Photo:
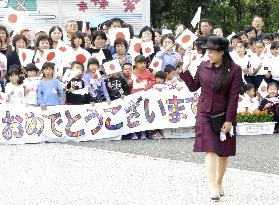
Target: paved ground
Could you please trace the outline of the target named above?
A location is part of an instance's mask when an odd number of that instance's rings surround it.
[[[72,144],[57,144],[53,143],[29,145],[19,145],[1,146],[0,151],[0,204],[29,204],[65,204],[132,205],[159,205],[210,204],[204,167],[203,162],[203,154],[192,154],[193,139],[185,139],[183,140],[137,141],[91,142]],[[278,204],[279,192],[278,155],[279,135],[268,136],[238,137],[238,155],[232,159],[225,180],[225,196],[219,204],[261,204],[268,205]]]

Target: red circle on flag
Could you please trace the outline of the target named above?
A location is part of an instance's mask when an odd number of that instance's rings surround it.
[[[115,70],[115,66],[112,64],[111,63],[109,67],[111,70]]]
[[[184,43],[187,43],[191,38],[191,36],[189,35],[185,35],[182,39],[183,44]]]
[[[134,51],[138,53],[140,53],[141,45],[140,43],[136,43],[134,46]]]
[[[40,63],[40,58],[37,58],[36,61],[36,63]]]
[[[77,61],[83,64],[84,63],[86,62],[86,57],[82,54],[78,54],[76,57],[76,61]]]
[[[147,47],[146,49],[145,47],[145,52],[148,53],[152,52],[151,51],[151,48]]]
[[[194,55],[192,59],[193,61],[196,60],[196,56]]]
[[[243,99],[240,97],[239,96],[238,102],[241,102]]]
[[[59,50],[63,52],[65,52],[67,49],[64,47],[60,47]]]
[[[121,38],[125,39],[125,35],[121,32],[118,32],[116,35],[116,39]]]
[[[140,80],[138,79],[135,80],[137,81],[135,82],[140,83]]]
[[[55,53],[54,52],[50,52],[47,56],[46,58],[48,62],[49,61],[50,61],[54,59],[55,55]]]
[[[23,61],[27,60],[26,59],[26,52],[25,54],[23,51],[22,56]]]
[[[8,21],[11,23],[16,23],[17,21],[17,15],[15,14],[10,14],[8,17]]]
[[[267,90],[266,86],[262,86],[264,87],[261,87],[261,91],[264,92],[268,91]]]
[[[159,62],[157,61],[153,63],[154,68],[155,67],[158,67],[159,66]]]
[[[93,79],[98,79],[98,75],[96,73],[93,75]]]

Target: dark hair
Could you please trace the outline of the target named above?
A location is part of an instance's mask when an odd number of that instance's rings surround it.
[[[53,71],[54,69],[55,64],[51,62],[46,62],[42,65],[42,69],[40,70],[48,69],[46,68],[51,68]]]
[[[267,91],[270,87],[275,86],[277,90],[278,88],[278,86],[276,82],[272,82],[268,84],[267,89]]]
[[[21,73],[21,67],[18,65],[14,64],[10,66],[6,75],[7,79],[8,78],[13,75],[20,75]]]
[[[109,27],[109,20],[108,20],[104,22],[99,25],[99,30],[103,31],[103,27],[105,26]]]
[[[246,33],[248,33],[252,31],[253,29],[255,32],[257,37],[257,31],[255,27],[252,26],[246,29],[245,30]]]
[[[92,37],[91,34],[84,32],[82,32],[82,33],[85,39],[85,37],[87,37],[91,40],[89,41],[92,41]]]
[[[95,47],[94,41],[95,43],[95,41],[98,36],[100,37],[106,41],[107,41],[107,37],[105,33],[102,31],[94,31],[92,34],[92,43]]]
[[[256,88],[255,87],[253,84],[247,83],[248,84],[244,84],[241,88],[240,93],[242,95],[248,91]]]
[[[213,28],[213,30],[219,28],[223,31],[223,27],[220,25],[215,25]]]
[[[274,38],[279,38],[279,33],[277,32],[278,33],[274,33]]]
[[[122,38],[119,38],[115,39],[114,43],[114,47],[116,50],[116,46],[120,44],[124,44],[125,48],[127,49],[128,48],[128,44],[126,40]]]
[[[158,28],[155,28],[154,31],[155,34],[156,32],[160,34],[161,36],[162,34],[162,30]]]
[[[166,76],[167,76],[165,72],[163,71],[158,71],[155,75],[155,79],[156,77],[159,78],[164,79],[164,82],[166,80]]]
[[[142,33],[146,31],[150,31],[152,35],[151,41],[152,40],[154,44],[155,40],[155,33],[153,29],[154,28],[148,27],[150,26],[146,26],[142,28],[140,32],[139,37],[140,39],[142,37]]]
[[[61,27],[57,26],[55,26],[51,27],[51,29],[49,31],[49,36],[52,43],[53,44],[52,38],[51,37],[51,33],[55,31],[55,29],[57,29],[61,32],[62,36],[61,39],[63,42],[63,33]]]
[[[12,44],[16,49],[16,42],[20,40],[22,40],[26,43],[26,47],[28,45],[28,41],[26,37],[22,34],[18,34],[14,36],[12,40]]]
[[[201,26],[201,23],[205,22],[209,24],[209,25],[213,25],[212,24],[210,19],[201,19],[200,24]]]
[[[71,44],[72,48],[76,48],[74,42],[75,39],[78,38],[82,39],[82,44],[80,46],[81,48],[85,48],[85,40],[82,32],[81,31],[77,31],[72,35],[71,40]]]
[[[77,61],[73,61],[71,64],[71,68],[75,65],[77,64],[81,66],[83,69],[84,71],[84,65],[81,63]]]
[[[238,44],[240,44],[246,49],[248,47],[247,43],[243,41],[239,41]]]
[[[161,37],[160,43],[163,44],[163,41],[167,38],[171,39],[173,44],[175,42],[175,38],[172,34],[168,33],[170,34],[165,34],[162,36]]]
[[[133,66],[132,63],[125,62],[123,66],[123,69],[125,65],[128,65]]]
[[[87,65],[87,67],[88,69],[91,64],[96,65],[98,65],[99,68],[99,61],[95,58],[89,58]]]
[[[135,60],[135,65],[136,63],[145,62],[146,64],[146,58],[142,55],[138,55],[137,57],[136,55],[134,62]]]
[[[24,67],[24,68],[26,72],[30,71],[34,71],[38,72],[39,70],[34,63],[30,63],[28,64]]]
[[[208,40],[208,37],[203,36],[199,36],[194,43],[195,47],[196,45],[197,51],[201,51],[203,56],[204,54],[205,56],[206,50],[207,49],[202,46],[205,46]]]
[[[124,23],[123,26],[123,28],[129,28],[130,38],[131,39],[133,39],[134,35],[134,30],[132,25],[127,23]]]
[[[272,33],[265,33],[263,37],[263,40],[266,40],[264,39],[272,41],[274,40],[274,37]]]
[[[109,22],[109,27],[111,27],[111,25],[115,22],[120,22],[121,26],[122,27],[124,23],[124,21],[122,19],[118,18],[112,18]]]
[[[164,72],[169,73],[170,73],[175,70],[175,67],[173,65],[169,64],[167,64],[164,69]]]
[[[35,47],[36,46],[38,49],[40,41],[47,40],[49,42],[50,46],[51,49],[52,47],[52,42],[49,36],[47,35],[39,35],[36,41]]]
[[[263,47],[265,47],[265,43],[262,41],[256,41],[255,44],[259,43],[262,44]]]
[[[235,35],[231,37],[230,42],[231,44],[234,39],[238,39],[240,42],[241,40],[240,36],[236,35]]]
[[[5,26],[1,25],[0,26],[0,30],[1,30],[5,31],[6,35],[5,43],[8,44],[9,44],[9,39],[10,41],[9,36],[9,34],[7,28]],[[1,39],[0,40],[1,46],[2,44],[3,43]]]
[[[245,31],[241,31],[236,34],[236,35],[240,37],[240,39],[242,35],[246,35],[248,37],[247,33]]]
[[[225,51],[223,55],[222,63],[221,68],[221,74],[217,81],[215,83],[213,87],[213,91],[214,93],[218,93],[223,86],[226,79],[228,72],[229,67],[230,69],[232,62],[233,64],[233,61],[229,53],[230,52]]]
[[[271,43],[270,50],[274,49],[278,49],[279,46],[278,41],[272,41]]]

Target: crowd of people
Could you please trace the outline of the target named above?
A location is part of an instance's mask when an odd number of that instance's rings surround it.
[[[8,104],[24,103],[30,106],[40,106],[43,110],[50,106],[65,104],[74,105],[90,104],[105,102],[109,104],[112,101],[143,90],[154,89],[162,90],[162,88],[179,89],[186,87],[185,83],[180,79],[177,71],[181,69],[185,60],[191,58],[190,72],[194,76],[201,61],[210,60],[206,53],[205,45],[209,36],[218,36],[223,37],[223,28],[217,25],[213,26],[209,19],[201,19],[197,39],[190,48],[184,48],[174,41],[186,29],[182,23],[178,25],[173,33],[162,34],[162,30],[146,26],[141,29],[139,35],[135,36],[133,26],[118,18],[114,18],[100,24],[98,28],[89,30],[85,32],[78,31],[77,21],[71,20],[67,22],[64,30],[58,26],[52,26],[49,32],[37,30],[33,37],[31,29],[23,28],[18,34],[9,33],[5,26],[0,25],[0,55],[1,87],[0,91],[6,93]],[[278,63],[279,33],[263,33],[264,20],[259,16],[255,16],[250,27],[230,37],[230,55],[234,62],[241,66],[243,81],[242,95],[246,99],[244,105],[239,105],[239,111],[252,111],[258,109],[269,109],[275,112],[273,108],[274,104],[268,99],[278,96],[279,71],[276,67]],[[45,62],[39,68],[35,61],[35,55],[43,56],[44,51],[48,49],[56,49],[61,40],[70,46],[73,52],[82,49],[92,55],[103,51],[104,57],[100,62],[97,58],[92,57],[85,64],[77,60],[63,65],[63,58],[58,65],[64,67],[62,75],[58,76],[56,72],[58,66],[50,62]],[[118,38],[111,43],[108,35],[109,29],[129,27],[130,39],[137,37],[143,42],[153,42],[153,51],[149,56],[139,55],[134,58],[128,51],[131,43],[123,38]],[[102,64],[117,58],[123,71],[107,75]],[[32,62],[22,67],[19,55],[20,49],[28,49],[35,50]],[[149,133],[144,132],[134,133],[127,137],[132,139],[163,138],[161,131]],[[268,96],[260,96],[257,90],[264,79],[268,84]],[[154,71],[150,65],[154,57],[162,60],[161,70]],[[63,81],[62,76],[68,68],[77,74],[69,81]],[[135,88],[135,80],[134,75],[138,82],[142,82],[145,87]],[[88,88],[88,93],[81,94],[75,91]]]

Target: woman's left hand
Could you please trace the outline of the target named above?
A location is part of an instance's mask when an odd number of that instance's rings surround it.
[[[230,132],[230,131],[232,127],[232,122],[225,122],[222,127],[221,130],[221,132],[225,133],[225,134],[229,132]]]

